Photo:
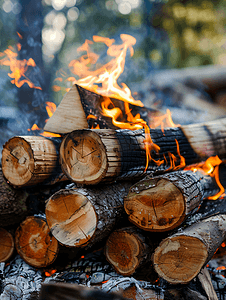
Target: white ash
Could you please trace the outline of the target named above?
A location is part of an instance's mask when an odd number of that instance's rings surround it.
[[[40,270],[36,270],[33,266],[28,265],[18,254],[13,261],[6,267],[4,263],[1,263],[0,270],[3,274],[2,285],[3,290],[0,296],[0,300],[27,300],[34,292],[38,292],[41,289],[42,275]]]

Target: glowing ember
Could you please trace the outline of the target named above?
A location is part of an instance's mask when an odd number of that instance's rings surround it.
[[[57,270],[55,269],[53,269],[45,272],[45,276],[48,277],[52,276]]]
[[[19,89],[23,84],[27,83],[28,84],[30,88],[33,88],[41,90],[41,87],[37,86],[34,85],[25,74],[27,71],[29,67],[35,67],[36,65],[33,59],[31,58],[22,60],[18,60],[17,57],[18,57],[18,53],[16,52],[21,50],[21,44],[17,44],[17,51],[12,47],[10,46],[2,53],[0,53],[0,57],[4,57],[0,60],[0,65],[9,66],[12,73],[8,73],[8,77],[12,78],[11,83],[16,85]]]
[[[224,266],[220,266],[215,269],[217,270],[226,270],[226,267]]]
[[[201,171],[210,176],[215,178],[217,184],[220,189],[220,190],[216,195],[208,197],[209,200],[215,200],[219,198],[224,192],[225,190],[221,183],[220,184],[219,175],[219,166],[222,162],[222,160],[217,156],[211,156],[204,162],[191,166],[186,167],[185,170],[192,170],[193,172],[200,171]]]

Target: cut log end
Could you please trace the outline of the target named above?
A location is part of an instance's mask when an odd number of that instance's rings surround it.
[[[20,225],[17,229],[15,235],[15,243],[17,251],[22,258],[30,265],[36,267],[45,267],[51,264],[56,259],[58,252],[58,242],[52,235],[45,220],[41,218],[37,217],[27,217]]]
[[[81,247],[86,245],[92,237],[96,229],[97,223],[97,217],[93,206],[86,196],[79,193],[74,190],[61,190],[54,194],[48,201],[46,205],[46,214],[47,222],[52,233],[55,238],[62,244],[67,246],[76,247]]]
[[[19,137],[14,137],[9,140],[3,147],[2,156],[2,169],[3,173],[6,178],[11,184],[16,186],[20,186],[24,185],[31,180],[34,170],[34,160],[33,153],[29,144],[26,140]]]
[[[105,250],[105,254],[107,259],[114,267],[117,272],[125,276],[128,276],[134,273],[136,269],[139,265],[139,257],[141,244],[139,243],[137,238],[133,235],[124,231],[114,231],[109,237],[106,243]]]
[[[7,261],[12,256],[14,249],[14,240],[12,236],[8,231],[3,228],[0,228],[0,263],[3,262]]]
[[[66,136],[63,140],[61,144],[60,151],[60,161],[62,168],[65,173],[72,181],[83,184],[95,184],[101,181],[105,174],[106,174],[108,165],[105,147],[102,142],[100,138],[96,133],[92,131],[83,130],[79,130],[71,133]]]
[[[205,246],[198,238],[194,237],[180,235],[175,237],[164,240],[155,251],[153,258],[154,267],[159,276],[163,278],[172,284],[178,284],[180,283],[185,284],[192,280],[199,272],[203,266],[208,256],[208,253]]]
[[[164,232],[175,228],[184,220],[185,216],[185,203],[184,198],[180,190],[172,183],[162,178],[149,188],[149,183],[147,180],[147,186],[141,191],[136,190],[136,184],[130,191],[130,192],[124,201],[124,206],[125,210],[129,217],[129,220],[137,226],[144,230],[151,231],[160,231]]]

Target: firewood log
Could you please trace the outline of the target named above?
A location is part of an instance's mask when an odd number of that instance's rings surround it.
[[[54,262],[57,256],[58,252],[58,242],[52,235],[45,220],[41,217],[29,216],[20,224],[15,233],[15,243],[16,249],[18,253],[24,260],[26,262],[30,265],[38,268],[47,266]]]
[[[110,128],[116,129],[119,128],[112,124],[112,118],[103,116],[102,111],[101,104],[106,99],[100,95],[87,90],[75,84],[70,90],[64,97],[54,113],[44,126],[44,130],[50,132],[61,134],[65,134],[77,129],[96,128],[96,125],[103,129]],[[125,122],[126,120],[127,114],[125,106],[130,110],[131,110],[134,117],[138,114],[140,114],[141,118],[145,121],[150,125],[152,124],[152,117],[157,116],[163,115],[163,113],[154,109],[130,104],[124,104],[124,102],[118,99],[110,98],[112,104],[114,108],[119,108],[122,112],[119,118],[120,121]],[[90,114],[92,117],[87,119]]]
[[[7,261],[12,255],[14,250],[14,240],[12,235],[10,232],[3,228],[0,228],[0,263],[3,262]]]
[[[28,211],[27,204],[26,206],[26,201],[28,197],[28,193],[26,191],[22,190],[15,189],[9,184],[7,182],[3,176],[1,168],[0,169],[0,226],[3,227],[11,225],[18,223],[24,219]]]
[[[163,240],[156,249],[153,255],[153,261],[154,267],[159,276],[163,278],[172,284],[176,284],[180,283],[185,284],[192,280],[208,262],[226,237],[226,215],[222,214],[205,219],[177,232]]]
[[[103,180],[111,180],[143,176],[146,166],[147,160],[144,130],[112,130],[114,129],[90,130],[85,129],[83,130],[76,130],[70,133],[63,138],[60,148],[60,162],[63,170],[68,177],[73,181],[84,184],[95,184]],[[208,123],[183,126],[179,128],[173,128],[165,129],[163,133],[161,129],[151,129],[150,132],[152,140],[151,149],[151,159],[145,174],[151,174],[175,169],[184,164],[190,164],[204,160],[211,156],[217,155],[222,158],[226,158],[226,153],[224,145],[226,136],[225,126],[226,124],[226,119]],[[159,149],[152,145],[157,145]],[[172,165],[174,160],[175,167]]]
[[[185,219],[188,215],[195,212],[201,204],[203,199],[216,194],[219,190],[219,189],[214,178],[207,175],[200,171],[194,172],[187,170],[180,170],[153,177],[155,178],[146,177],[132,186],[128,194],[124,199],[124,207],[130,221],[143,230],[152,231],[169,231],[179,226]]]
[[[101,186],[86,188],[80,188],[62,189],[51,196],[47,202],[45,212],[48,225],[54,237],[63,245],[74,247],[90,247],[107,237],[114,228],[124,214],[123,203],[123,197],[128,193],[131,183],[125,182],[123,183],[113,184],[105,186]]]
[[[115,268],[116,272],[124,276],[129,276],[133,274],[138,271],[141,273],[142,268],[145,269],[145,276],[147,276],[150,270],[151,258],[155,248],[157,247],[160,241],[156,235],[151,237],[152,236],[143,233],[139,228],[130,226],[114,230],[109,236],[106,242],[104,251],[107,261]],[[149,267],[147,267],[149,263]]]
[[[30,186],[42,183],[52,184],[58,181],[66,179],[62,172],[58,162],[58,149],[61,138],[48,139],[41,136],[17,136],[8,140],[3,147],[2,154],[2,170],[5,177],[13,186],[21,187],[22,186]]]
[[[42,285],[40,293],[39,300],[47,300],[45,299],[52,300],[97,300],[130,300],[127,298],[125,298],[118,293],[107,293],[98,289],[92,288],[90,288],[76,284],[66,283],[61,283],[49,282],[51,283],[46,283],[42,284]]]

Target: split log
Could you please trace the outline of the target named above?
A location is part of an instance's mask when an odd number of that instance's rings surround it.
[[[1,167],[0,169],[0,226],[3,227],[15,224],[20,222],[24,219],[28,212],[28,209],[26,203],[28,196],[27,192],[23,190],[14,189],[11,185],[9,185],[5,179],[2,174]]]
[[[201,221],[181,230],[162,241],[153,254],[153,261],[154,267],[159,276],[163,278],[172,284],[176,284],[180,283],[185,284],[192,280],[208,262],[212,257],[217,249],[226,237],[226,215],[220,215],[211,217]]]
[[[63,245],[74,247],[90,247],[107,237],[114,228],[124,214],[123,203],[123,197],[128,193],[131,183],[124,182],[123,184],[115,184],[104,186],[93,187],[88,189],[82,188],[62,189],[51,196],[47,202],[45,211],[47,222],[53,236]]]
[[[219,190],[219,189],[214,178],[207,175],[200,171],[194,172],[187,170],[180,170],[154,177],[154,178],[147,177],[132,186],[128,194],[124,199],[124,208],[129,217],[129,221],[144,230],[151,231],[158,231],[162,232],[171,230],[179,226],[185,219],[189,215],[197,211],[203,199],[216,194]]]
[[[63,170],[68,177],[73,181],[84,184],[95,184],[103,180],[111,180],[135,177],[139,178],[144,175],[147,160],[144,130],[112,130],[114,129],[90,130],[85,129],[83,130],[76,130],[70,133],[63,138],[60,148],[60,162]],[[173,128],[165,129],[163,133],[161,129],[151,129],[150,133],[152,141],[151,150],[151,159],[145,174],[151,174],[175,169],[179,168],[180,164],[184,164],[184,160],[187,165],[207,159],[208,157],[217,155],[222,158],[226,158],[226,149],[225,145],[226,133],[225,129],[226,123],[226,119],[208,123],[182,126],[179,128]],[[160,150],[156,150],[154,144],[159,146]]]
[[[39,217],[30,216],[25,219],[20,225],[17,229],[15,233],[15,243],[16,249],[18,253],[24,260],[26,262],[30,265],[38,268],[47,266],[54,262],[57,256],[58,252],[58,242],[52,235],[45,220],[43,218]]]
[[[158,245],[160,241],[160,238],[156,236],[149,236],[144,234],[141,230],[136,227],[131,226],[118,229],[112,232],[108,238],[105,245],[105,255],[107,260],[114,268],[116,272],[124,276],[129,276],[135,273],[143,274],[143,280],[146,279],[147,281],[148,273],[154,273],[153,266],[151,272],[150,269],[152,265],[151,261],[151,257],[155,249]]]
[[[96,128],[97,126],[102,129],[110,128],[115,129],[119,128],[112,124],[112,118],[103,116],[101,105],[107,98],[85,89],[75,84],[64,97],[54,113],[44,126],[44,130],[49,132],[61,134],[65,134],[77,129]],[[153,121],[152,118],[158,116],[162,116],[163,113],[152,108],[148,108],[126,103],[118,99],[110,98],[111,103],[110,108],[120,109],[122,113],[119,116],[117,120],[121,122],[125,122],[129,125],[129,121],[127,121],[127,115],[130,110],[134,118],[138,113],[144,121],[146,121],[150,127]]]
[[[3,262],[7,261],[12,255],[14,251],[14,241],[13,237],[10,232],[3,228],[0,228],[0,263]]]
[[[58,149],[61,138],[48,139],[41,136],[17,136],[8,140],[3,147],[2,156],[2,170],[5,177],[9,182],[11,184],[18,187],[35,185],[40,183],[53,184],[58,181],[66,179],[62,172],[58,162]]]

